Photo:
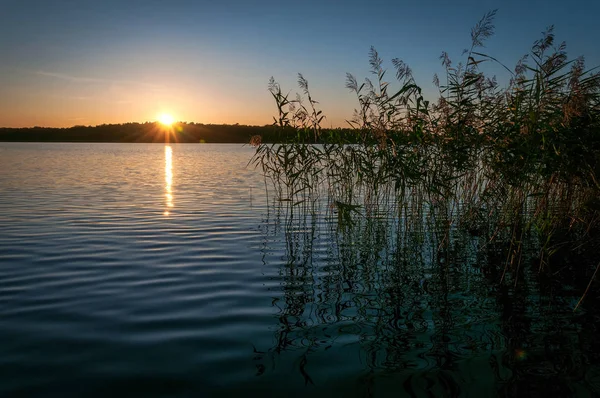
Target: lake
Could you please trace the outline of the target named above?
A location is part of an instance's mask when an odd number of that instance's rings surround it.
[[[68,144],[0,143],[0,396],[238,396],[242,395],[285,396],[426,397],[591,396],[600,394],[600,355],[598,294],[593,288],[577,312],[572,311],[586,287],[590,273],[578,278],[570,269],[584,262],[593,272],[593,257],[558,257],[565,264],[553,278],[525,260],[519,283],[501,283],[505,256],[476,236],[453,235],[454,250],[435,262],[428,255],[432,245],[420,236],[401,246],[388,243],[395,239],[393,219],[366,220],[342,231],[332,210],[324,204],[312,217],[289,219],[289,204],[272,202],[260,172],[246,167],[254,148],[235,144]]]

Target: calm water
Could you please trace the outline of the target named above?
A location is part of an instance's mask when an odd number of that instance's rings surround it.
[[[283,222],[280,210],[267,207],[262,176],[245,167],[253,151],[240,145],[52,144],[0,143],[0,396],[236,396],[254,394],[266,396],[408,396],[412,397],[591,396],[600,394],[600,344],[594,288],[577,314],[572,311],[589,279],[573,277],[569,268],[587,260],[567,257],[554,279],[538,275],[536,266],[524,266],[518,285],[499,283],[504,258],[475,237],[455,237],[457,250],[436,261],[428,260],[428,243],[417,237],[401,250],[388,244],[393,229],[384,221],[357,224],[352,232],[336,232],[335,219],[326,211],[307,221]]]

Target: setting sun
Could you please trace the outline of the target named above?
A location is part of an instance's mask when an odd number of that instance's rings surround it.
[[[163,124],[164,125],[169,126],[173,124],[175,120],[174,119],[172,115],[168,114],[161,114],[158,118],[159,122]]]

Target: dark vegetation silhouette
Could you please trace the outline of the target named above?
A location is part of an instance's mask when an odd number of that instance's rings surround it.
[[[303,75],[297,77],[302,93],[293,98],[271,78],[268,86],[278,108],[274,123],[287,139],[273,145],[257,135],[250,140],[256,151],[250,163],[263,172],[271,210],[263,224],[265,265],[284,232],[285,255],[271,259],[279,268],[283,294],[272,302],[278,319],[271,345],[255,346],[252,353],[258,375],[266,374],[294,352],[297,378],[306,384],[320,384],[318,366],[324,355],[354,349],[364,368],[350,395],[378,396],[395,381],[391,394],[413,396],[569,396],[600,393],[598,345],[592,337],[597,330],[599,288],[594,282],[600,259],[600,75],[585,68],[583,58],[568,60],[564,43],[556,44],[550,27],[510,72],[512,78],[505,89],[481,70],[483,63],[500,61],[480,51],[486,38],[492,36],[494,12],[489,13],[473,28],[464,63],[455,66],[445,52],[440,56],[446,76],[433,78],[440,91],[437,103],[425,101],[409,67],[398,59],[393,60],[399,87],[393,90],[377,51],[372,47],[369,59],[374,78],[360,83],[353,75],[347,75],[347,87],[357,96],[358,106],[348,132],[333,131],[320,127],[324,117]]]
[[[274,124],[288,139],[278,144],[265,143],[259,135],[250,140],[257,150],[250,163],[263,171],[267,188],[274,200],[286,206],[288,219],[315,213],[324,200],[335,213],[339,224],[348,227],[366,217],[393,217],[403,229],[423,236],[442,235],[430,261],[437,261],[443,247],[458,229],[500,248],[502,258],[500,280],[518,283],[526,251],[534,250],[533,262],[539,272],[556,273],[561,264],[550,261],[559,252],[600,253],[600,76],[596,68],[586,69],[583,57],[568,59],[565,43],[556,43],[551,26],[512,69],[482,51],[484,42],[494,33],[493,21],[496,11],[486,14],[471,31],[471,45],[463,53],[464,60],[455,65],[445,51],[440,58],[445,74],[432,80],[440,90],[437,102],[426,101],[409,67],[399,59],[392,60],[396,83],[391,82],[376,49],[370,48],[369,61],[374,78],[360,83],[352,74],[347,74],[347,88],[357,96],[358,106],[350,123],[352,130],[342,133],[322,128],[323,115],[310,93],[308,81],[299,73],[297,81],[302,93],[291,99],[272,77],[268,87],[279,109]],[[510,73],[511,80],[503,87],[482,69],[487,62],[499,65]],[[591,279],[597,260],[591,270],[582,264],[582,271]],[[323,145],[305,145],[308,141]]]
[[[265,142],[285,141],[289,139],[288,135],[297,134],[292,129],[282,130],[270,125],[264,126],[188,123],[182,122],[176,123],[169,127],[156,122],[141,123],[107,124],[95,126],[75,126],[68,128],[53,128],[43,127],[21,128],[0,128],[0,141],[25,142],[105,142],[128,143],[165,143],[165,134],[169,133],[169,142],[194,143],[204,142],[209,143],[247,143],[252,136],[261,135]]]

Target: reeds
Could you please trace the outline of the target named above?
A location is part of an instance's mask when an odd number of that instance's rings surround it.
[[[504,242],[505,259],[504,271],[513,271],[517,282],[524,246],[538,250],[540,271],[546,268],[552,255],[561,248],[596,244],[600,212],[600,74],[586,70],[583,57],[568,60],[565,43],[556,44],[551,26],[532,47],[531,53],[524,56],[512,70],[481,50],[485,41],[494,33],[493,21],[496,11],[484,15],[472,30],[470,48],[463,53],[464,60],[455,66],[446,52],[440,58],[446,73],[442,81],[435,75],[434,82],[439,89],[439,98],[434,104],[425,99],[408,66],[398,58],[393,60],[397,90],[387,79],[383,61],[373,47],[369,52],[369,61],[374,78],[361,83],[348,73],[346,87],[357,96],[358,106],[350,123],[351,129],[322,129],[321,124],[324,117],[310,92],[308,81],[299,73],[298,82],[303,94],[290,99],[272,77],[268,86],[279,110],[274,123],[279,129],[279,143],[265,143],[253,137],[256,151],[250,163],[262,170],[275,201],[287,204],[288,215],[315,214],[318,205],[332,210],[341,229],[359,220],[383,216],[397,220],[397,241],[401,242],[416,231],[434,235],[438,253],[458,228],[491,243]],[[491,62],[501,64],[513,77],[505,88],[482,71],[482,64]]]

